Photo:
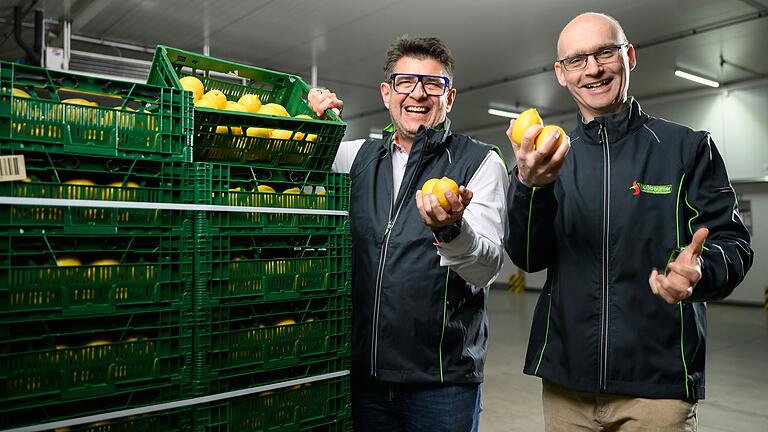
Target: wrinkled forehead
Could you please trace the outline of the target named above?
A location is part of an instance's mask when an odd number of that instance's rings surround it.
[[[399,59],[395,64],[393,72],[397,73],[414,74],[427,75],[446,76],[447,72],[441,63],[435,59],[429,57],[419,58],[408,56],[406,56]]]
[[[557,46],[558,58],[564,58],[579,54],[589,53],[606,46],[625,42],[625,38],[621,29],[612,22],[602,17],[596,16],[581,16],[570,22],[562,31],[559,37]]]

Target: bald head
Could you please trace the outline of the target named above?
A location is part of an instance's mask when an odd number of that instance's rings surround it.
[[[580,41],[589,40],[588,36],[598,34],[603,35],[605,39],[611,40],[615,43],[623,43],[627,42],[626,36],[620,24],[615,18],[601,13],[589,12],[578,15],[573,19],[564,27],[559,36],[557,46],[558,58],[562,58],[579,53],[573,50],[577,47],[589,50],[596,47],[579,47]]]
[[[559,60],[554,63],[554,71],[560,85],[568,89],[586,121],[591,121],[594,117],[612,114],[621,111],[627,99],[630,72],[636,67],[635,48],[628,42],[623,30],[617,20],[604,14],[590,12],[579,15],[569,22],[560,33],[557,47]]]

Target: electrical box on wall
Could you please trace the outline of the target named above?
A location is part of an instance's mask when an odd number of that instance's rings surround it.
[[[64,65],[64,51],[62,48],[52,47],[46,47],[46,50],[44,60],[44,67],[46,67],[57,70],[63,70],[67,69]]]

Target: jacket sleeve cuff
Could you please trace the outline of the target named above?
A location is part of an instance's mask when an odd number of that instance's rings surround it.
[[[449,242],[435,242],[437,249],[439,255],[446,258],[459,258],[467,256],[471,254],[474,248],[476,234],[467,221],[464,220],[461,226],[459,235]]]

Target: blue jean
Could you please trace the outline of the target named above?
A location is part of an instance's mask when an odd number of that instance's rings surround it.
[[[469,432],[475,430],[479,421],[480,407],[480,384],[459,385],[439,384],[404,384],[353,380],[352,397],[354,430],[368,432]]]

